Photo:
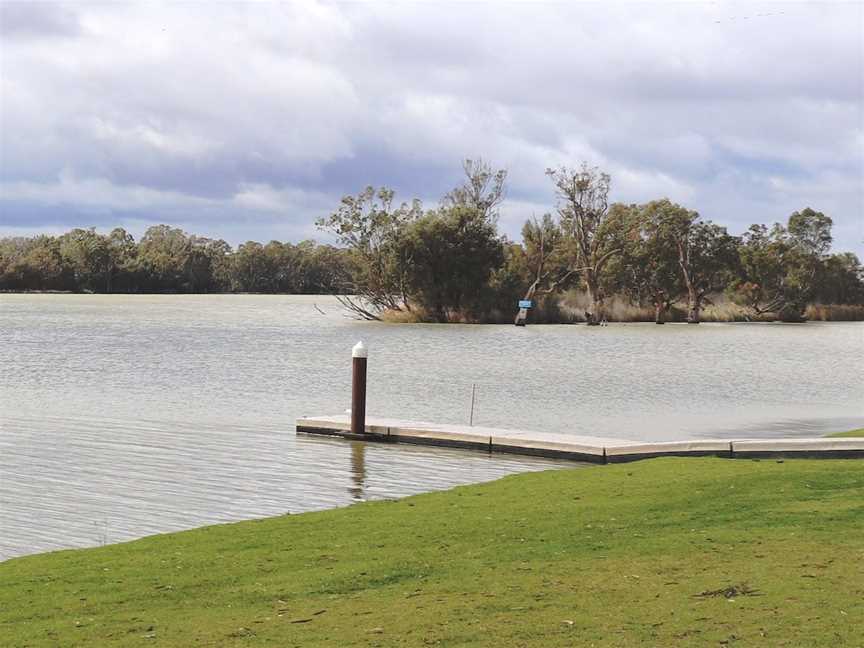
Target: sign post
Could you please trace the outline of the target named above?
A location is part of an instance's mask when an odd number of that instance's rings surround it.
[[[519,300],[518,305],[519,311],[514,322],[516,326],[525,326],[527,322],[528,311],[532,308],[533,304],[532,300],[522,299],[524,300]]]

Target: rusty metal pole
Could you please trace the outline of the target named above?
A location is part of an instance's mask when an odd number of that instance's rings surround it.
[[[367,383],[367,365],[368,351],[361,340],[352,348],[352,393],[351,416],[351,434],[365,434],[366,389]]]

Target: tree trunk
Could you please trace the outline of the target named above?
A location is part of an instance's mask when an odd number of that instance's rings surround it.
[[[798,304],[787,304],[777,311],[777,317],[781,322],[788,323],[802,323],[806,322],[806,307]]]
[[[514,325],[524,327],[527,323],[528,310],[524,308],[520,308],[518,312],[514,321]]]
[[[687,323],[692,324],[697,324],[700,322],[701,300],[694,289],[690,288],[688,290],[688,302]]]
[[[517,326],[527,326],[528,309],[524,308],[520,308],[515,318],[514,323]],[[540,279],[536,279],[531,285],[525,294],[523,300],[533,300],[537,290]]]
[[[677,244],[679,255],[679,264],[688,293],[688,302],[687,323],[694,324],[699,324],[699,312],[701,308],[701,298],[698,293],[690,272],[690,255],[689,246],[685,240],[679,238]]]
[[[595,274],[591,269],[587,269],[585,273],[585,278],[589,307],[589,311],[586,312],[586,323],[590,326],[598,326],[603,318],[603,297],[600,293],[598,282]]]
[[[665,324],[663,303],[656,300],[654,304],[655,314],[655,324]]]

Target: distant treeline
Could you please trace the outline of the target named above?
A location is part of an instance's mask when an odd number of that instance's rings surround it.
[[[76,229],[63,235],[0,239],[0,291],[145,292],[233,292],[334,294],[358,317],[399,321],[503,322],[526,317],[533,322],[573,321],[573,303],[579,303],[578,318],[593,324],[620,316],[625,309],[661,323],[672,318],[697,323],[718,301],[735,308],[733,319],[800,321],[816,313],[820,319],[831,319],[834,311],[847,320],[864,317],[864,270],[854,253],[831,253],[831,217],[807,207],[772,225],[755,224],[739,236],[666,199],[637,204],[608,203],[611,176],[587,165],[546,170],[556,197],[555,209],[524,224],[521,243],[510,241],[497,231],[498,207],[505,194],[506,170],[495,170],[483,161],[465,160],[465,183],[445,195],[435,209],[424,209],[419,200],[396,204],[393,190],[368,187],[358,195],[344,197],[336,211],[316,223],[338,241],[338,247],[306,241],[298,244],[247,242],[234,249],[224,241],[198,237],[165,225],[150,227],[139,242],[119,227],[106,236],[89,229]],[[530,300],[533,308],[516,316],[518,300]]]
[[[31,238],[7,238],[0,240],[0,291],[60,291],[106,293],[201,293],[246,292],[308,294],[336,293],[340,290],[348,261],[347,251],[309,241],[294,244],[271,241],[265,245],[250,241],[234,249],[225,241],[199,237],[165,225],[158,225],[149,228],[138,242],[121,227],[103,236],[92,229],[75,229],[60,236],[38,236]]]

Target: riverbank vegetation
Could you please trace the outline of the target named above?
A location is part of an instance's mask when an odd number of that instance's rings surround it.
[[[163,646],[525,646],[858,646],[864,634],[864,474],[857,460],[777,461],[665,458],[629,464],[519,475],[489,483],[407,498],[157,536],[124,544],[13,559],[0,564],[0,635],[9,647],[158,645]]]
[[[521,242],[510,241],[498,232],[498,208],[505,195],[506,172],[479,161],[465,161],[465,182],[445,195],[434,209],[425,209],[419,200],[398,203],[392,189],[369,187],[354,196],[346,196],[334,212],[316,222],[338,245],[246,242],[234,249],[224,241],[199,237],[165,225],[151,227],[138,242],[120,227],[105,236],[92,229],[75,229],[63,235],[0,239],[0,291],[50,290],[88,292],[232,292],[334,294],[357,317],[392,321],[489,322],[524,322],[624,321],[855,320],[864,319],[864,270],[854,253],[832,253],[831,217],[808,207],[792,213],[783,223],[755,224],[736,236],[690,209],[664,198],[640,204],[610,203],[611,176],[586,164],[547,170],[555,209],[524,223]],[[516,313],[518,300],[531,301],[532,309]]]

